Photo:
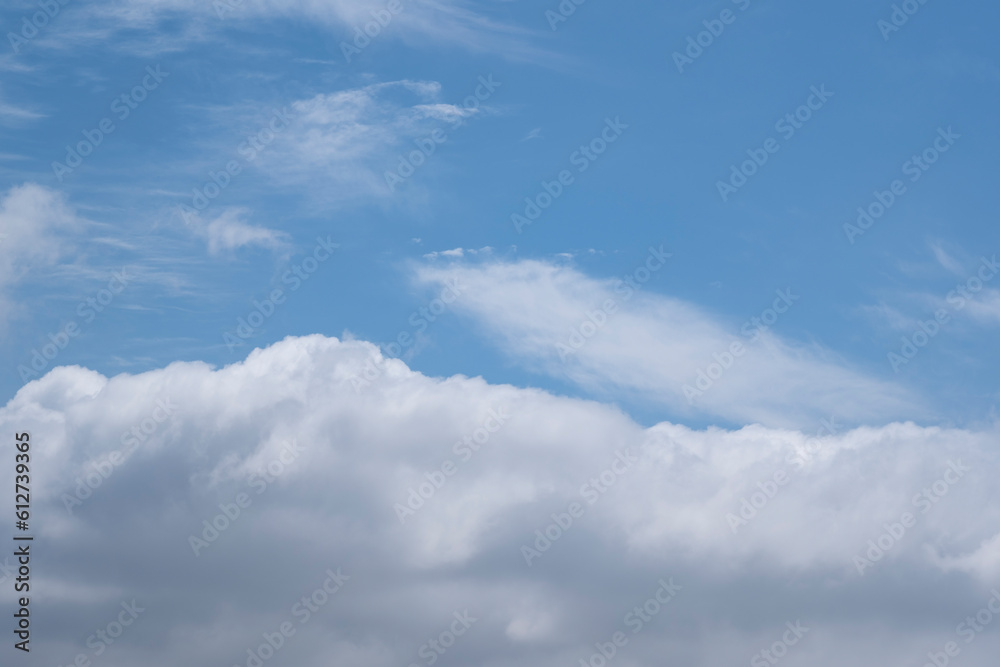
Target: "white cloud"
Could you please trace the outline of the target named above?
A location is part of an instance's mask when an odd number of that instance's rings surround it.
[[[33,522],[50,571],[59,571],[62,590],[90,587],[91,597],[61,596],[46,602],[52,623],[38,649],[38,661],[65,665],[82,649],[80,628],[97,628],[122,599],[137,599],[149,615],[107,652],[108,665],[245,664],[248,649],[290,617],[290,607],[321,584],[327,568],[341,567],[352,579],[278,653],[281,664],[386,666],[419,662],[418,648],[447,628],[453,612],[468,609],[479,621],[448,657],[462,664],[546,666],[576,663],[621,628],[625,613],[652,596],[664,577],[684,587],[667,608],[622,650],[621,664],[658,665],[668,655],[694,666],[744,662],[782,633],[786,621],[802,619],[811,629],[798,664],[871,666],[914,662],[987,599],[996,571],[978,566],[973,577],[932,554],[972,554],[994,536],[998,519],[996,429],[980,432],[899,424],[853,429],[812,440],[802,432],[759,427],[698,430],[667,422],[645,429],[611,406],[462,377],[428,378],[393,360],[383,360],[372,344],[313,336],[286,340],[221,370],[199,363],[175,363],[161,370],[109,378],[79,367],[60,368],[24,387],[0,413],[0,427],[7,433],[30,431],[33,444]],[[62,502],[137,427],[146,440],[69,516]],[[574,501],[586,512],[529,568],[520,550]],[[853,561],[906,511],[918,519],[862,577]],[[244,491],[252,501],[197,558],[187,542]],[[394,508],[449,459],[456,469],[402,526]],[[286,440],[298,443],[302,452],[258,492],[244,473],[277,459]],[[951,460],[967,470],[923,513],[912,498],[941,479]],[[602,473],[626,447],[637,459],[589,505],[580,487],[601,488]],[[773,495],[735,535],[725,517],[762,492]],[[974,667],[989,665],[998,643],[993,632],[962,663]],[[371,362],[386,372],[359,393],[350,380]],[[483,445],[465,461],[453,447],[467,437]],[[507,416],[485,440],[480,433],[491,410]],[[158,400],[171,405],[169,418],[153,424]],[[774,492],[766,484],[780,470],[789,476]],[[911,602],[915,593],[936,603],[917,609]],[[4,494],[0,511],[12,513],[12,495]],[[879,628],[881,642],[867,642],[872,627]]]
[[[208,222],[204,222],[197,214],[188,214],[186,222],[196,234],[206,239],[209,251],[213,255],[250,246],[256,246],[273,250],[283,250],[288,248],[288,235],[283,232],[248,224],[243,219],[250,214],[246,209],[236,208],[227,208],[219,216]]]
[[[890,330],[894,332],[901,331],[910,332],[919,326],[919,319],[903,313],[899,309],[884,302],[880,302],[876,305],[864,305],[857,308],[858,312],[871,321],[876,327]]]
[[[432,131],[451,132],[455,122],[470,115],[464,107],[437,102],[442,88],[438,82],[400,80],[319,95],[292,103],[292,123],[275,144],[261,153],[257,164],[274,179],[296,183],[310,183],[310,196],[344,201],[359,198],[386,198],[392,196],[384,174],[397,169],[402,156],[418,150],[415,140],[430,142],[436,152],[440,147],[428,137]]]
[[[401,0],[403,10],[385,22],[386,0],[220,0],[209,3],[192,0],[113,0],[109,2],[83,7],[74,24],[61,28],[60,37],[75,41],[105,39],[120,32],[130,37],[116,42],[122,46],[147,52],[176,50],[189,41],[203,41],[211,39],[224,29],[264,22],[285,21],[327,30],[338,40],[331,51],[345,64],[339,43],[354,44],[356,29],[374,22],[373,12],[380,13],[384,25],[372,41],[399,40],[418,46],[435,45],[458,46],[472,52],[499,54],[512,60],[535,61],[555,58],[530,43],[538,33],[488,17],[490,5],[466,0]],[[181,21],[181,33],[166,38],[155,33],[157,27]],[[132,30],[151,31],[151,39],[138,40],[125,32]],[[49,45],[57,46],[56,40],[48,40]]]
[[[0,320],[0,326],[11,322],[15,313],[19,317],[39,317],[45,314],[45,304],[23,297],[29,287],[44,286],[48,300],[69,299],[78,301],[105,287],[113,274],[125,270],[130,277],[129,291],[144,285],[164,288],[174,293],[198,294],[183,271],[193,264],[174,255],[164,263],[157,259],[168,252],[162,237],[152,236],[146,232],[134,234],[120,226],[82,216],[62,192],[31,182],[12,187],[0,196],[0,307],[6,317]],[[227,243],[247,242],[245,235],[217,225],[214,232],[217,246],[221,248]],[[115,308],[133,308],[137,306],[116,301]],[[255,227],[242,231],[253,236]],[[59,316],[66,317],[66,311],[59,310]]]
[[[965,268],[960,261],[956,259],[946,251],[941,243],[930,243],[929,246],[934,255],[936,260],[941,267],[956,275],[961,276],[966,272]]]
[[[463,297],[452,307],[472,317],[505,351],[534,370],[569,379],[601,395],[619,395],[624,390],[645,401],[666,405],[677,414],[720,416],[738,423],[755,421],[773,425],[811,425],[832,414],[869,423],[918,414],[915,399],[899,386],[864,374],[817,345],[796,344],[768,331],[759,331],[756,342],[742,335],[740,323],[728,324],[693,304],[646,290],[637,291],[618,280],[594,280],[569,267],[538,261],[418,267],[416,274],[419,281],[437,283],[454,278],[466,286]],[[730,366],[703,391],[707,382],[698,383],[699,373],[715,373],[719,362]],[[739,358],[729,358],[732,343],[740,341],[746,352]],[[615,312],[601,314],[607,301],[614,301]],[[685,393],[685,385],[702,393]]]
[[[26,121],[33,121],[44,117],[46,115],[26,108],[0,101],[0,119],[6,124],[20,124]]]
[[[1000,532],[991,538],[982,542],[978,547],[967,553],[957,556],[939,556],[933,548],[929,550],[933,562],[946,571],[956,570],[974,575],[988,585],[995,583],[1000,580]]]
[[[64,251],[58,234],[77,230],[80,224],[74,212],[59,192],[31,182],[18,186],[12,186],[0,199],[0,229],[4,233],[0,269],[0,280],[9,281],[21,274],[33,263],[44,265],[54,263]]]
[[[968,300],[969,314],[981,324],[996,326],[1000,323],[1000,290],[986,288],[975,298]]]
[[[477,250],[473,248],[467,249],[459,247],[449,250],[431,252],[423,255],[424,258],[432,260],[442,257],[452,259],[464,257],[466,254],[474,256],[480,254],[487,255],[492,254],[494,248],[486,246]]]
[[[542,136],[542,128],[532,128],[519,142],[523,142],[543,137]]]
[[[31,273],[54,265],[69,252],[70,245],[66,239],[81,230],[82,223],[60,193],[34,183],[26,183],[18,186],[12,186],[0,199],[0,302],[6,301],[5,292],[14,284],[24,279]]]
[[[466,119],[476,115],[482,110],[480,109],[461,107],[456,105],[436,103],[432,104],[417,105],[413,108],[427,117],[454,124],[458,124]]]

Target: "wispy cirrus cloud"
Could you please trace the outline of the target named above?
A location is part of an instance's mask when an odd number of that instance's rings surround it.
[[[83,6],[64,12],[75,16],[72,22],[65,22],[45,40],[48,46],[57,47],[68,42],[94,42],[116,36],[119,47],[146,52],[180,50],[187,44],[216,39],[223,31],[237,28],[258,29],[272,21],[286,21],[295,26],[321,29],[352,45],[356,30],[375,20],[374,14],[386,15],[385,0],[216,0],[212,2],[198,2],[194,0],[113,0],[109,2]],[[473,0],[406,0],[401,2],[402,10],[394,14],[388,23],[383,17],[378,39],[400,40],[414,47],[456,46],[473,52],[497,54],[515,60],[555,60],[556,56],[534,45],[536,32],[489,16],[495,9],[490,3]],[[338,58],[342,50],[335,48]]]
[[[45,118],[46,114],[31,109],[26,107],[15,105],[0,98],[0,123],[8,125],[19,125],[28,122]]]
[[[934,317],[935,313],[946,313],[948,328],[967,331],[994,326],[1000,323],[1000,265],[994,252],[977,255],[958,247],[946,248],[941,242],[932,242],[928,244],[929,256],[922,261],[900,263],[900,271],[906,274],[909,282],[919,281],[919,286],[902,289],[882,289],[879,293],[879,303],[875,305],[861,305],[856,309],[868,318],[878,328],[884,331],[894,332],[918,329],[921,322]]]
[[[441,101],[442,89],[439,82],[400,80],[320,94],[290,103],[293,122],[271,149],[262,152],[256,163],[273,180],[286,184],[310,186],[309,196],[330,201],[353,201],[361,199],[382,199],[390,196],[385,173],[395,169],[400,155],[416,150],[413,140],[425,138],[435,130],[448,130],[480,111]]]
[[[797,343],[768,330],[754,328],[749,339],[737,323],[730,325],[694,304],[666,295],[634,290],[618,279],[594,279],[569,266],[534,260],[514,262],[454,263],[448,266],[421,265],[414,270],[418,282],[440,284],[453,279],[466,286],[466,296],[452,307],[471,318],[506,353],[533,369],[557,377],[566,378],[602,396],[624,394],[644,402],[663,405],[681,416],[710,415],[741,423],[756,422],[779,426],[814,423],[826,414],[848,414],[862,423],[918,415],[919,399],[903,387],[867,374],[820,345]],[[739,356],[732,353],[734,342],[743,346]]]
[[[289,249],[289,236],[283,232],[256,225],[249,224],[244,220],[251,214],[247,209],[237,208],[227,208],[211,220],[205,221],[197,213],[190,216],[186,222],[195,234],[205,239],[210,253],[214,255],[254,246],[277,251]]]

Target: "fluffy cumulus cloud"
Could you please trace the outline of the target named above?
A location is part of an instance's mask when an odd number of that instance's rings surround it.
[[[616,654],[607,664],[771,664],[760,651],[789,665],[919,665],[954,641],[968,667],[993,664],[999,619],[983,622],[998,575],[997,430],[932,429],[905,422],[849,429],[834,421],[803,431],[753,425],[737,430],[695,430],[667,422],[644,428],[612,406],[464,377],[429,378],[380,355],[375,345],[315,336],[285,340],[222,369],[193,362],[111,379],[81,367],[60,367],[23,388],[0,413],[4,433],[30,432],[33,445],[36,616],[37,664],[70,664],[79,653],[103,665],[361,665],[373,667],[431,663],[534,667],[601,663],[600,652]],[[11,494],[3,495],[0,511],[13,512]],[[12,587],[3,585],[0,594],[9,605]]]
[[[568,265],[535,260],[419,266],[416,270],[417,281],[435,284],[457,281],[467,287],[453,308],[473,319],[504,350],[533,369],[569,379],[592,391],[631,392],[687,415],[710,415],[741,423],[756,421],[766,424],[815,428],[821,418],[835,415],[855,423],[882,423],[886,420],[920,414],[918,399],[900,386],[866,375],[821,346],[800,344],[777,335],[770,326],[795,307],[799,297],[792,288],[776,290],[766,308],[746,322],[725,322],[693,303],[651,292],[652,276],[671,260],[663,247],[653,248],[628,276],[606,280],[590,278]]]

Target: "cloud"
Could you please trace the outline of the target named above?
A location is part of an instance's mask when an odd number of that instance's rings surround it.
[[[245,247],[256,246],[272,250],[287,250],[289,237],[283,232],[248,224],[243,219],[250,214],[246,209],[236,208],[227,208],[216,218],[206,223],[196,213],[186,215],[186,222],[196,234],[206,239],[209,251],[213,255]]]
[[[930,243],[929,246],[938,264],[948,271],[956,275],[961,276],[965,273],[965,268],[962,263],[947,252],[944,248],[942,243]]]
[[[73,28],[63,28],[61,39],[91,41],[121,34],[130,38],[115,40],[121,46],[147,52],[178,50],[187,42],[200,42],[215,38],[222,30],[237,27],[254,27],[284,20],[300,29],[306,25],[326,30],[339,40],[334,50],[338,59],[344,58],[341,44],[355,45],[356,34],[370,24],[382,24],[377,31],[370,29],[362,44],[382,40],[400,40],[415,46],[455,46],[477,53],[499,54],[512,60],[523,61],[553,60],[554,56],[532,45],[538,33],[490,17],[490,4],[460,0],[401,0],[402,11],[392,14],[386,11],[387,2],[383,0],[221,0],[209,3],[193,0],[115,0],[81,8]],[[136,39],[134,32],[149,33],[151,39]],[[165,27],[177,33],[164,35]],[[48,43],[56,47],[55,39]]]
[[[46,115],[26,108],[10,104],[0,100],[0,122],[9,125],[19,125],[26,121],[31,121],[46,117]]]
[[[0,197],[0,300],[4,300],[4,294],[13,285],[23,280],[33,272],[56,264],[69,253],[70,245],[65,239],[80,231],[82,223],[59,192],[34,183],[27,183],[11,188]]]
[[[995,326],[1000,324],[1000,290],[992,289],[983,289],[981,295],[977,298],[969,299],[969,312],[972,317],[982,324]]]
[[[15,315],[31,320],[47,316],[47,303],[76,303],[105,288],[112,276],[124,270],[130,277],[129,292],[136,292],[142,286],[193,296],[201,294],[189,281],[190,271],[204,263],[180,258],[165,237],[148,234],[148,230],[136,233],[126,227],[81,216],[62,192],[31,182],[12,187],[0,196],[0,308],[6,316],[0,324],[10,324]],[[238,229],[234,234],[223,225],[213,228],[219,248],[228,243],[250,242]],[[29,300],[27,295],[36,287],[44,287],[45,301]],[[58,317],[67,317],[61,306],[55,312]],[[115,308],[136,307],[116,301]],[[244,234],[253,235],[256,228],[248,227]]]
[[[58,191],[33,183],[26,183],[18,186],[12,186],[0,199],[0,228],[4,232],[2,262],[0,266],[0,280],[7,282],[17,278],[31,264],[52,264],[60,257],[64,250],[57,233],[74,232],[80,225],[75,213]]]
[[[298,183],[323,184],[310,190],[313,195],[342,201],[360,198],[385,198],[391,195],[385,174],[396,171],[403,154],[415,153],[419,147],[413,141],[418,139],[438,149],[437,142],[427,137],[434,131],[449,133],[454,125],[475,111],[469,108],[438,102],[442,87],[436,82],[402,80],[375,84],[316,96],[292,102],[292,123],[275,144],[259,154],[258,165],[274,179]],[[424,149],[418,168],[428,159]]]
[[[466,286],[464,296],[453,308],[471,317],[503,350],[534,370],[573,381],[601,396],[619,396],[623,391],[638,399],[666,406],[679,415],[710,415],[741,423],[754,421],[774,425],[808,425],[830,415],[847,416],[862,423],[880,423],[896,417],[919,414],[916,399],[898,385],[869,376],[817,345],[797,344],[758,326],[770,318],[757,312],[758,322],[747,327],[725,322],[693,304],[646,289],[631,275],[629,281],[592,279],[569,266],[527,260],[479,264],[455,263],[448,266],[421,266],[416,269],[417,280],[433,284],[453,279]],[[794,308],[795,291],[784,290],[765,299],[765,306],[774,300],[779,310]],[[641,266],[636,273],[650,281],[650,272]],[[740,344],[743,354],[733,354],[733,343]]]
[[[928,548],[932,561],[946,571],[956,570],[974,575],[987,584],[1000,580],[1000,531],[991,538],[983,541],[981,545],[967,553],[955,556],[940,556],[934,548]]]
[[[537,139],[542,137],[542,130],[539,126],[529,131],[523,138],[518,141],[522,142]]]
[[[939,245],[930,245],[935,257],[935,278],[940,274],[942,269],[960,279],[943,290],[939,285],[948,283],[939,280],[934,292],[926,289],[890,295],[899,305],[862,306],[860,310],[885,326],[895,330],[916,330],[921,322],[942,311],[949,316],[949,327],[951,316],[963,321],[966,329],[971,325],[994,326],[1000,322],[1000,292],[993,285],[1000,268],[995,255],[977,257],[962,253],[961,259],[957,259],[943,250]]]
[[[934,556],[973,554],[994,537],[998,520],[996,428],[981,432],[898,423],[850,430],[832,424],[821,434],[763,427],[697,430],[666,422],[645,429],[612,406],[463,377],[427,378],[361,341],[344,342],[316,335],[285,340],[222,369],[184,361],[153,372],[109,378],[80,367],[61,367],[22,388],[0,413],[3,432],[31,432],[33,525],[47,565],[33,573],[41,609],[37,661],[65,665],[87,649],[83,638],[112,620],[132,600],[146,611],[101,658],[108,665],[246,664],[249,654],[287,620],[297,632],[284,640],[273,663],[302,665],[355,664],[376,667],[425,662],[421,652],[466,610],[477,621],[447,652],[456,664],[548,666],[579,663],[620,629],[629,637],[620,664],[659,665],[666,659],[696,666],[743,662],[782,636],[786,622],[801,621],[810,631],[787,664],[878,666],[915,663],[988,599],[997,575],[981,557],[958,569]],[[674,598],[634,634],[625,614],[661,592],[661,581],[681,586]],[[995,633],[984,635],[962,664],[985,667],[998,646]],[[335,595],[311,597],[338,568],[350,578]],[[323,602],[304,624],[291,610],[304,598]],[[869,541],[885,546],[860,573],[856,559],[870,553]],[[352,381],[373,367],[381,370],[366,387]],[[409,503],[417,509],[401,523],[398,506]],[[4,494],[0,511],[13,513],[12,495]],[[12,604],[12,588],[2,587],[3,605]],[[207,540],[195,556],[191,535]],[[525,547],[541,550],[528,566]],[[731,516],[748,517],[734,531]],[[73,493],[85,499],[65,509]]]
[[[493,253],[493,247],[486,246],[477,250],[473,248],[467,249],[459,247],[449,250],[431,252],[423,255],[425,259],[433,260],[442,257],[451,259],[464,257],[466,254],[474,256],[478,254],[489,255]]]

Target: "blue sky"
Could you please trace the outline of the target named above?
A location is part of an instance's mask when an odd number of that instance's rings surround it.
[[[406,327],[408,315],[432,296],[411,278],[430,252],[490,247],[493,254],[462,257],[464,263],[545,261],[598,280],[626,274],[651,246],[663,244],[674,256],[643,290],[694,304],[731,331],[770,304],[774,290],[789,288],[802,297],[772,331],[793,345],[817,346],[860,374],[911,389],[933,407],[890,416],[963,423],[989,415],[997,397],[987,369],[997,362],[990,341],[1000,320],[994,285],[979,294],[979,310],[960,313],[915,360],[895,372],[887,357],[946,294],[1000,246],[991,217],[991,166],[997,139],[991,115],[999,76],[987,27],[992,7],[925,5],[886,40],[877,22],[891,19],[892,7],[866,3],[784,8],[767,2],[640,4],[630,8],[587,2],[551,30],[544,2],[405,7],[360,53],[343,53],[371,9],[346,2],[315,10],[248,3],[219,17],[210,6],[165,3],[66,5],[37,35],[3,57],[4,189],[35,183],[72,210],[74,232],[56,267],[31,269],[6,288],[10,314],[2,352],[14,371],[120,266],[132,266],[138,278],[59,357],[58,364],[81,364],[108,374],[148,370],[181,358],[225,365],[288,335],[320,333],[387,343]],[[450,309],[428,332],[411,367],[437,376],[460,373],[577,395],[590,392],[557,370],[545,373],[476,332],[475,323]],[[239,349],[228,350],[222,337],[307,253],[318,236],[329,236],[341,250]],[[509,218],[571,162],[573,153],[599,135],[608,117],[629,128],[530,226],[517,233]],[[437,127],[446,138],[414,175],[390,192],[383,175]],[[850,242],[844,228],[898,178],[907,191],[871,229]],[[771,137],[779,147],[742,188],[721,200],[718,184]],[[180,208],[233,159],[241,170],[190,225]],[[115,126],[79,167],[56,177],[53,164],[107,117]],[[902,171],[905,161],[932,145],[941,127],[961,138],[914,183]],[[219,219],[264,230],[214,248],[197,228]],[[314,104],[264,146],[247,150],[247,138],[267,128],[276,111]],[[809,100],[814,86],[832,93],[797,129],[775,124]],[[615,397],[647,421],[680,416],[632,396]],[[122,118],[123,101],[144,79],[155,86]],[[686,38],[723,27],[698,56]],[[482,103],[469,104],[482,76],[498,82]],[[34,5],[11,3],[4,16],[12,26]],[[2,390],[9,398],[22,383],[16,373],[6,374]],[[322,146],[313,139],[325,130],[343,133]],[[147,76],[147,66],[163,72],[162,81]]]
[[[998,84],[995,4],[922,0],[821,3],[450,0],[12,0],[1,4],[0,67],[0,432],[31,433],[35,656],[31,664],[174,665],[361,665],[601,666],[601,646],[627,630],[616,665],[762,664],[881,667],[935,664],[954,641],[965,667],[994,665],[1000,640],[981,614],[1000,614],[1000,552],[997,437],[1000,234],[995,220]],[[96,631],[112,628],[123,608],[144,610],[114,645],[93,644]],[[478,619],[442,653],[428,647],[468,615]],[[11,562],[0,557],[0,603],[14,605]],[[272,662],[262,641],[287,622],[294,628]],[[637,630],[628,619],[637,604],[658,611]],[[322,609],[301,620],[296,601],[323,597]]]

